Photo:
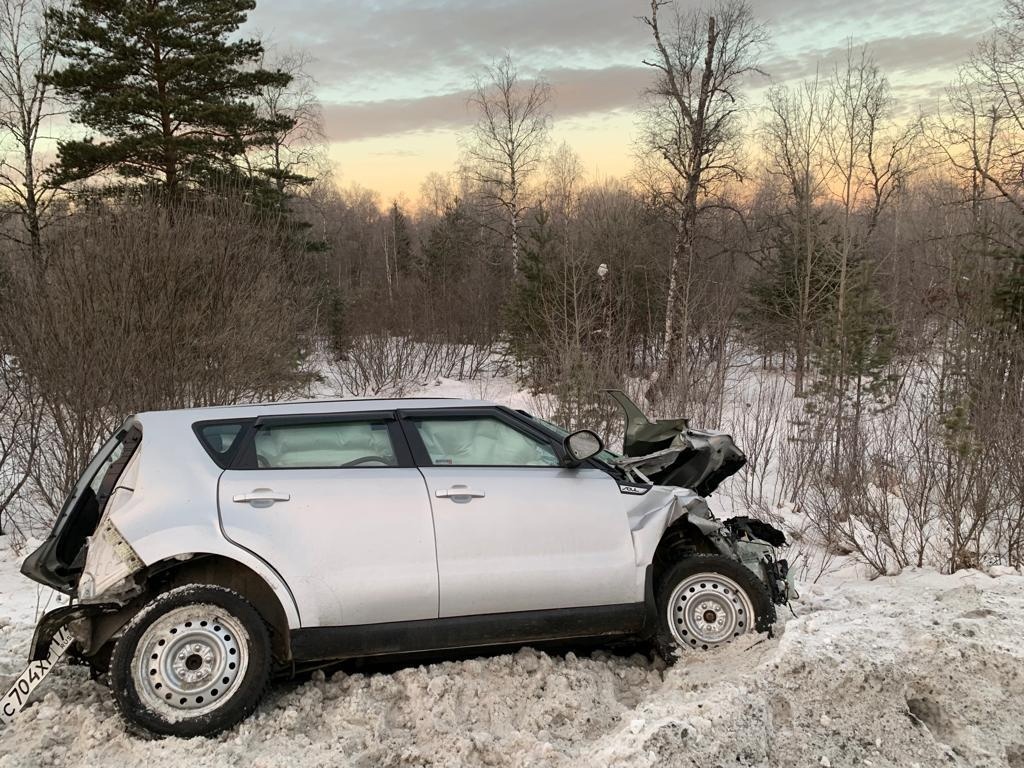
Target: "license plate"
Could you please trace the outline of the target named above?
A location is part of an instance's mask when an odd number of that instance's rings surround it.
[[[0,722],[10,723],[26,704],[30,695],[48,674],[73,641],[73,636],[67,627],[63,627],[54,635],[46,659],[31,662],[6,693],[0,700]]]

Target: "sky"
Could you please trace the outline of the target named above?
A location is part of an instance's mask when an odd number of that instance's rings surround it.
[[[310,58],[309,69],[324,109],[325,129],[338,183],[376,189],[385,203],[397,198],[416,202],[423,179],[431,172],[449,173],[458,163],[461,137],[474,118],[466,102],[475,73],[508,51],[525,77],[544,76],[554,88],[553,143],[568,142],[580,156],[588,179],[627,175],[633,165],[637,105],[652,72],[641,63],[649,51],[648,33],[637,18],[649,10],[649,0],[258,0],[244,31],[261,36],[273,52],[304,51]],[[767,26],[771,42],[762,59],[767,77],[750,83],[753,101],[771,83],[798,82],[820,70],[827,71],[850,43],[869,46],[905,110],[933,107],[953,73],[999,14],[1000,0],[750,0],[755,16]]]

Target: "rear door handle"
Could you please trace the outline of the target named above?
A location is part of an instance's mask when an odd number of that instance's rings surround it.
[[[255,506],[269,506],[277,502],[285,502],[290,500],[290,494],[286,493],[275,492],[270,489],[264,489],[260,488],[246,494],[238,494],[233,497],[233,501],[237,503],[249,503]]]
[[[454,485],[446,489],[435,489],[435,496],[438,498],[449,498],[454,500],[486,497],[485,491],[481,490],[474,490],[467,486],[463,485]]]

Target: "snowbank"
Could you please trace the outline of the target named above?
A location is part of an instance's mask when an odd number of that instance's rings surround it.
[[[514,654],[404,668],[389,673],[316,675],[305,684],[283,683],[275,686],[254,717],[217,739],[147,741],[127,734],[105,687],[90,680],[85,669],[62,664],[38,691],[36,701],[11,728],[0,731],[0,768],[31,766],[243,766],[250,768],[325,766],[567,766],[756,765],[1024,766],[1024,576],[1003,568],[998,578],[972,571],[949,577],[922,570],[871,582],[833,581],[808,587],[794,617],[781,619],[775,639],[753,638],[713,652],[688,656],[669,670],[639,655],[552,656],[527,649]],[[23,665],[38,597],[35,586],[17,576],[17,561],[0,538],[0,617],[0,683],[8,683]]]

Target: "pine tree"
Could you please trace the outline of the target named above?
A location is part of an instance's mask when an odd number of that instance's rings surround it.
[[[856,430],[866,409],[872,404],[883,407],[891,400],[894,377],[889,368],[896,353],[896,334],[891,312],[884,304],[877,287],[873,264],[868,259],[859,259],[851,265],[847,283],[846,310],[842,327],[836,327],[835,318],[827,313],[826,334],[813,355],[818,378],[813,388],[813,399],[807,408],[830,414],[836,419],[836,448],[834,459],[839,460],[843,424],[853,429],[853,440],[858,440]]]
[[[413,264],[413,251],[408,219],[397,201],[394,201],[389,214],[393,254],[396,276],[404,276],[412,270]]]
[[[821,341],[820,328],[838,289],[837,270],[832,253],[835,247],[834,234],[829,232],[826,221],[820,213],[813,213],[810,222],[804,222],[793,216],[784,216],[781,226],[774,226],[768,237],[762,273],[753,278],[750,289],[750,301],[740,310],[740,320],[753,342],[761,347],[766,354],[781,351],[786,354],[791,343],[794,347],[798,396],[803,394],[802,385],[814,351]],[[813,239],[806,236],[808,228],[814,233]]]
[[[187,187],[210,185],[239,174],[233,162],[249,148],[267,142],[270,135],[290,121],[282,115],[259,117],[250,99],[263,87],[287,85],[291,76],[253,66],[263,51],[259,40],[231,38],[256,4],[251,0],[76,0],[65,9],[55,8],[50,14],[61,30],[60,53],[67,65],[49,78],[61,95],[73,103],[72,119],[100,135],[58,143],[58,160],[52,171],[58,184],[87,179],[111,170],[125,179],[160,184],[171,196]]]

